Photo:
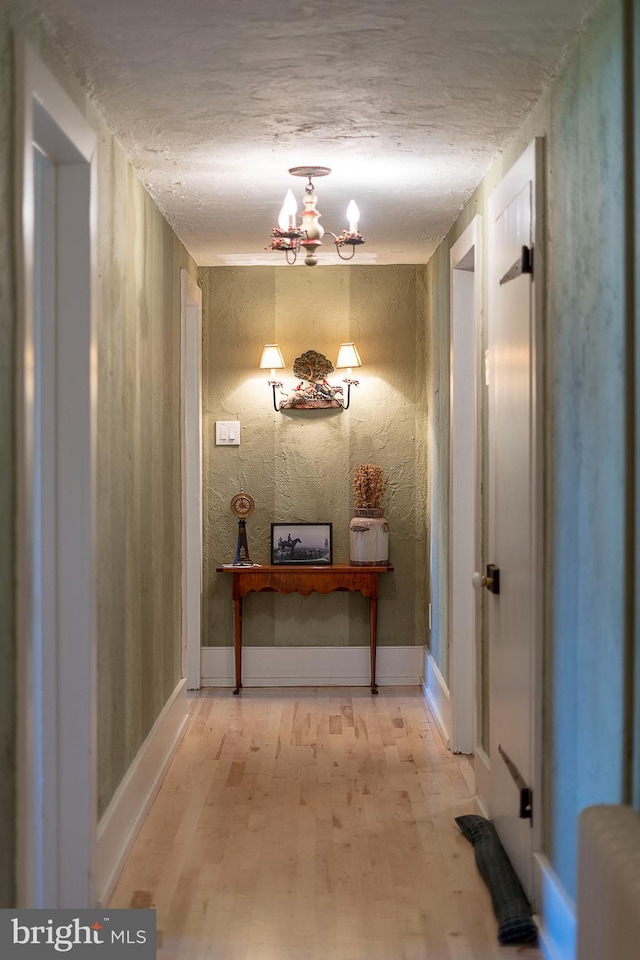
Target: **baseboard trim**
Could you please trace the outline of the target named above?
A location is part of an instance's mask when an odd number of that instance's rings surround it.
[[[451,750],[452,711],[450,691],[435,661],[429,652],[425,650],[423,692],[446,748]]]
[[[490,763],[489,758],[481,747],[477,744],[475,752],[474,770],[475,774],[475,785],[474,804],[478,813],[488,819],[489,815],[490,768]]]
[[[104,906],[111,895],[123,866],[150,807],[153,802],[179,743],[184,733],[187,721],[186,681],[181,679],[137,754],[98,825],[94,870],[94,891],[98,906]]]
[[[541,892],[538,906],[539,944],[545,960],[576,960],[577,923],[575,906],[553,870],[547,858],[541,854],[534,854],[534,867],[538,876],[536,886]]]
[[[489,814],[488,808],[485,804],[482,798],[476,793],[473,797],[474,808],[477,814],[478,814],[486,819],[490,819]]]
[[[334,647],[243,647],[243,686],[368,686],[370,682],[370,647]],[[376,672],[378,685],[420,685],[422,681],[422,646],[387,647],[377,648]],[[201,686],[234,686],[234,652],[232,647],[203,647],[201,654]]]

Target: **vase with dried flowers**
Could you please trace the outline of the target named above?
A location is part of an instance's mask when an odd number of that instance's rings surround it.
[[[383,514],[381,503],[387,483],[382,466],[368,463],[355,466],[354,478],[355,514],[350,523],[350,564],[355,565],[386,565],[388,561],[389,539],[389,525]]]

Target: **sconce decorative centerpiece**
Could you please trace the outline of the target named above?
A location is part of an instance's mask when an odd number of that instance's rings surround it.
[[[276,379],[276,370],[284,369],[284,360],[278,344],[268,344],[264,347],[259,368],[271,370],[271,378],[268,382],[272,388],[274,410],[279,411],[297,409],[349,409],[351,386],[357,386],[359,381],[351,378],[352,367],[361,365],[360,357],[354,343],[341,344],[336,365],[340,368],[347,368],[347,377],[343,381],[347,386],[347,399],[345,404],[343,385],[332,385],[327,378],[335,369],[333,364],[325,355],[314,350],[308,350],[294,360],[293,373],[300,381],[288,395],[284,390],[282,381]],[[286,397],[278,404],[276,397],[276,388]]]
[[[304,209],[301,214],[301,225],[296,225],[297,203],[291,189],[288,190],[278,218],[278,227],[273,228],[270,249],[285,252],[286,259],[289,264],[295,264],[301,246],[306,250],[305,265],[312,266],[317,265],[316,249],[321,246],[325,230],[319,222],[321,215],[316,207],[317,198],[314,192],[313,178],[326,176],[331,173],[331,168],[320,166],[302,166],[290,168],[289,173],[295,176],[308,178],[308,182],[305,188]],[[351,260],[355,254],[355,248],[365,242],[358,228],[360,213],[355,201],[351,200],[347,209],[348,228],[339,235],[326,231],[332,238],[339,257],[343,260]],[[345,247],[351,247],[351,254],[345,257],[340,250]]]
[[[294,360],[293,371],[295,377],[299,378],[299,382],[292,393],[280,405],[280,410],[295,409],[318,409],[339,408],[343,406],[342,385],[332,386],[327,379],[328,375],[334,372],[334,366],[330,360],[322,354],[314,350],[308,350]]]

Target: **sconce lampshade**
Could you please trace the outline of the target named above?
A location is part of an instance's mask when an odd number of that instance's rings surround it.
[[[360,356],[354,342],[340,344],[336,365],[336,369],[359,367],[362,365]]]
[[[273,370],[280,369],[284,369],[285,365],[281,351],[278,344],[268,344],[264,346],[260,362],[260,369],[269,369]]]

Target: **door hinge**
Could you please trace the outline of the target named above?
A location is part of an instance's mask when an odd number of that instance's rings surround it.
[[[533,793],[532,789],[527,787],[522,789],[520,792],[520,802],[519,819],[533,819]]]
[[[520,800],[519,813],[519,818],[532,820],[533,814],[533,791],[526,783],[520,772],[514,763],[499,744],[498,750],[506,765],[519,791]]]
[[[524,274],[528,274],[533,276],[533,248],[523,244],[520,257],[504,275],[499,282],[502,285]]]

